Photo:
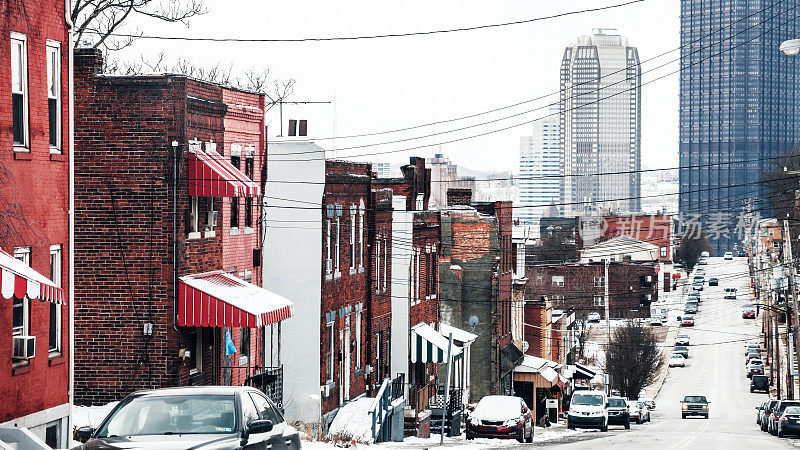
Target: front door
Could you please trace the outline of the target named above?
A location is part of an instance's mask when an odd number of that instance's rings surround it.
[[[342,354],[343,355],[342,360],[343,366],[340,372],[340,379],[342,386],[342,397],[341,404],[350,399],[350,380],[351,358],[351,346],[350,323],[350,318],[349,316],[345,318],[345,327],[342,331],[343,341],[341,344]]]

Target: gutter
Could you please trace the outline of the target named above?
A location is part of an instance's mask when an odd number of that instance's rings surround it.
[[[73,24],[71,17],[71,0],[64,0],[64,16],[68,32],[68,103],[69,107],[68,118],[68,185],[69,195],[68,218],[68,281],[69,285],[68,318],[69,335],[68,390],[69,413],[67,423],[67,438],[71,438],[72,434],[74,411],[74,364],[75,334],[74,330],[75,314],[75,287],[74,264],[75,200],[74,131],[74,42]]]

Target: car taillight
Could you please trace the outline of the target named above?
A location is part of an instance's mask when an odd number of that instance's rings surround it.
[[[789,419],[786,417],[781,417],[780,420],[782,421],[786,421]]]

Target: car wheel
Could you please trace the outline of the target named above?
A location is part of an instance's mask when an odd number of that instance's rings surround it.
[[[575,428],[574,424],[573,424],[569,421],[568,420],[567,425],[568,429],[573,430],[575,430]]]
[[[705,414],[704,418],[707,419],[709,418],[709,414]]]
[[[785,436],[784,432],[780,430],[778,430],[776,434],[778,436],[776,437],[783,438]]]
[[[752,386],[750,389],[751,394],[752,393],[754,392],[754,388]]]
[[[474,435],[468,433],[466,436],[467,441],[468,440],[472,440],[474,439]]]
[[[630,429],[630,421],[626,421],[624,425],[625,429]]]
[[[682,419],[686,419],[686,415],[684,414],[682,414]]]
[[[637,424],[642,424],[642,420],[641,418],[637,418],[636,421]]]
[[[534,432],[534,427],[535,426],[531,425],[531,429],[528,437],[526,440],[527,443],[531,443],[533,442]]]
[[[607,432],[608,430],[608,422],[606,421],[601,427],[601,432]]]

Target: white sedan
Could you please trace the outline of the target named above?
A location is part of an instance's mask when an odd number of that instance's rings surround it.
[[[669,361],[669,367],[685,367],[685,359],[682,355],[678,354],[672,354],[672,355]]]
[[[649,408],[641,401],[628,401],[627,403],[629,408],[631,421],[636,421],[637,424],[641,424],[645,422],[650,422],[650,417]]]

